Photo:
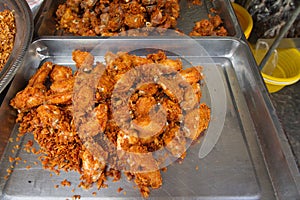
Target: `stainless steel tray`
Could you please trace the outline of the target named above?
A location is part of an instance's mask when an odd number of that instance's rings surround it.
[[[192,31],[195,22],[204,19],[208,19],[209,9],[214,8],[217,14],[219,14],[223,21],[224,25],[228,32],[228,35],[237,38],[242,38],[243,34],[233,9],[229,0],[202,0],[203,4],[201,5],[194,5],[189,1],[185,0],[180,2],[180,16],[178,20],[177,28],[182,31],[187,35]],[[63,30],[57,30],[56,22],[55,17],[55,13],[58,7],[58,5],[65,2],[65,0],[48,0],[43,2],[39,11],[35,18],[35,27],[34,38],[45,36],[69,36],[73,34],[68,33]]]
[[[107,50],[116,51],[132,51],[143,54],[143,49],[162,49],[167,50],[196,65],[200,64],[204,66],[205,82],[203,101],[208,102],[212,109],[212,119],[209,128],[203,141],[211,134],[216,137],[220,136],[216,144],[210,153],[202,159],[199,158],[199,150],[203,143],[197,143],[188,149],[187,156],[182,164],[175,163],[170,166],[167,171],[162,173],[163,179],[163,186],[159,189],[151,191],[150,197],[154,199],[293,199],[299,199],[299,172],[294,161],[286,139],[268,97],[266,89],[256,67],[255,62],[247,45],[239,40],[224,38],[212,38],[192,40],[186,38],[178,39],[172,39],[152,38],[148,40],[119,38],[115,39],[79,38],[62,38],[51,37],[35,41],[30,47],[23,66],[19,70],[5,98],[0,110],[1,143],[6,144],[9,137],[15,138],[18,132],[15,122],[16,113],[8,104],[10,99],[20,90],[24,88],[29,78],[43,61],[52,61],[58,64],[73,66],[71,52],[75,49],[79,49],[91,51],[96,55],[96,60],[103,60],[103,55]],[[24,144],[33,137],[29,133],[18,142],[7,143],[0,165],[0,196],[4,199],[67,199],[78,193],[84,199],[94,199],[92,192],[97,192],[97,197],[106,199],[140,198],[139,190],[133,188],[133,184],[124,179],[115,183],[108,181],[108,188],[98,191],[94,188],[88,191],[77,188],[79,176],[75,173],[63,173],[59,176],[49,176],[50,172],[43,170],[41,166],[32,164],[37,160],[36,155],[29,154],[22,150]],[[22,162],[14,166],[13,171],[8,180],[2,179],[6,174],[6,169],[12,164],[8,161],[9,156],[17,156],[27,160],[26,165]],[[72,182],[72,187],[60,187],[55,190],[54,186],[66,178]],[[222,126],[221,132],[216,131],[210,131],[210,127]],[[122,187],[127,194],[117,192],[118,187]],[[27,165],[33,166],[30,170],[26,170]],[[198,45],[199,49],[196,52],[193,48]],[[224,111],[224,118],[218,115]],[[15,145],[20,145],[19,150],[15,149]],[[75,194],[71,191],[75,187]]]

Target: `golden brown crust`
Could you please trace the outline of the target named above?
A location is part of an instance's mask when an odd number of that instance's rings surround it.
[[[160,0],[156,1],[140,0],[136,1],[118,0],[104,0],[98,1],[84,0],[80,1],[68,0],[65,3],[60,5],[56,11],[58,27],[76,35],[87,36],[111,36],[118,35],[119,33],[123,34],[127,30],[150,27],[175,28],[177,23],[176,20],[179,16],[179,0],[174,0],[164,1]],[[130,34],[136,34],[140,35],[144,33],[138,31],[135,33],[127,33]]]
[[[196,22],[191,33],[188,35],[193,36],[227,36],[228,34],[227,30],[225,28],[222,24],[223,24],[223,22],[219,15],[217,15],[217,14],[213,16],[209,15],[209,19],[203,19],[199,21]]]
[[[10,102],[12,106],[20,111],[17,121],[21,124],[19,130],[21,135],[32,132],[35,140],[40,147],[40,159],[44,168],[59,174],[60,170],[71,171],[78,171],[81,175],[81,187],[87,189],[96,184],[99,189],[107,186],[105,182],[108,176],[112,176],[115,182],[121,178],[121,171],[124,171],[128,178],[133,179],[139,188],[142,196],[148,197],[151,189],[158,189],[162,184],[162,178],[160,170],[166,155],[158,159],[154,157],[154,151],[164,150],[167,156],[183,160],[186,154],[188,142],[196,140],[207,127],[210,120],[210,108],[205,104],[200,102],[201,95],[200,82],[203,78],[200,67],[184,69],[180,60],[170,60],[162,51],[144,58],[122,52],[116,54],[106,53],[106,66],[99,63],[93,66],[94,58],[90,53],[77,50],[72,53],[77,69],[73,74],[69,67],[55,65],[49,62],[43,64],[31,78],[26,88],[18,93]],[[28,152],[33,145],[32,141],[25,145]],[[66,187],[72,184],[65,180],[61,184]],[[156,80],[152,80],[157,74],[162,75]],[[92,74],[102,72],[98,77]]]
[[[0,50],[0,72],[5,65],[13,49],[14,45],[15,38],[16,32],[16,28],[14,12],[13,11],[5,10],[1,12],[0,13],[0,43],[1,41]]]

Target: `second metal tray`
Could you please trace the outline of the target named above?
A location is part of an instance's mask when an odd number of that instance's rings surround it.
[[[229,36],[241,39],[243,34],[233,9],[229,0],[203,0],[201,5],[193,5],[191,1],[183,0],[185,1],[180,1],[180,16],[177,21],[177,28],[182,31],[187,35],[191,32],[194,26],[196,21],[208,18],[210,8],[213,8],[223,21],[224,25],[228,32]],[[47,0],[42,4],[40,9],[38,13],[35,18],[35,31],[34,36],[35,38],[43,36],[68,36],[73,35],[61,29],[57,30],[57,23],[55,19],[56,17],[55,13],[59,5],[65,2],[65,0]]]

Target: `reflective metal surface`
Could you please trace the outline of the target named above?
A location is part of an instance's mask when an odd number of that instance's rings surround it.
[[[177,28],[183,32],[187,35],[191,32],[194,26],[196,21],[203,19],[208,19],[208,14],[212,14],[208,10],[213,7],[216,12],[220,16],[224,23],[224,27],[227,29],[229,36],[237,38],[242,38],[243,34],[239,26],[239,24],[233,9],[229,0],[203,0],[201,5],[193,5],[192,1],[180,1],[180,16],[178,20]],[[47,0],[42,4],[40,9],[35,19],[35,28],[34,37],[37,38],[43,36],[69,36],[73,34],[68,33],[63,30],[57,30],[55,18],[55,13],[58,7],[58,5],[65,2],[65,0]]]
[[[201,47],[198,52],[187,49],[181,49],[179,45],[191,41],[184,39],[150,39],[146,41],[142,39],[124,39],[68,38],[58,39],[54,37],[36,40],[30,47],[24,63],[15,78],[0,109],[0,126],[4,127],[1,134],[6,137],[6,141],[0,141],[6,144],[9,137],[15,138],[18,132],[15,122],[16,112],[8,105],[11,98],[20,90],[24,88],[29,78],[43,61],[52,61],[58,64],[74,66],[71,53],[74,49],[93,51],[96,45],[100,45],[104,51],[97,51],[96,59],[103,60],[103,54],[108,50],[130,50],[144,48],[172,49],[175,53],[179,48],[183,57],[195,65],[204,65],[205,82],[207,87],[203,92],[203,101],[207,101],[214,108],[212,98],[218,98],[226,102],[224,123],[218,141],[210,153],[205,158],[199,159],[199,151],[201,142],[191,146],[188,150],[186,159],[181,164],[173,163],[166,172],[162,172],[163,180],[163,186],[156,190],[151,191],[150,197],[156,199],[277,199],[299,199],[299,173],[285,137],[279,124],[262,79],[258,71],[253,58],[247,45],[239,40],[224,38],[212,38],[200,39],[196,41]],[[26,160],[26,165],[22,162],[14,166],[13,171],[8,180],[0,179],[0,194],[5,199],[67,199],[78,193],[84,199],[94,199],[92,192],[97,192],[97,197],[118,199],[129,198],[140,198],[139,192],[132,183],[122,178],[122,180],[114,183],[108,179],[108,188],[99,191],[94,188],[87,191],[77,188],[79,176],[75,173],[63,173],[59,176],[49,176],[50,172],[43,170],[40,164],[36,165],[32,164],[37,161],[37,156],[25,152],[22,147],[28,140],[33,139],[30,133],[17,142],[8,143],[2,158],[0,168],[0,177],[6,176],[6,169],[13,163],[9,163],[9,156],[18,156]],[[72,187],[60,187],[55,190],[54,185],[59,184],[65,178],[72,182]],[[224,89],[224,95],[214,96],[214,90],[218,91],[220,87]],[[214,115],[210,124],[213,127],[219,120],[218,115]],[[213,81],[220,81],[220,85],[211,88],[207,85]],[[117,44],[125,44],[130,41],[131,47],[125,47]],[[120,186],[124,189],[121,193],[116,192]],[[20,145],[20,149],[13,151],[15,145]],[[31,165],[31,170],[26,170],[27,165]],[[217,134],[208,130],[207,134]],[[75,194],[71,191],[75,187]]]
[[[20,65],[28,47],[31,42],[32,37],[33,33],[33,21],[31,11],[26,1],[27,0],[12,0],[8,1],[0,0],[0,11],[7,9],[13,11],[15,15],[16,29],[16,34],[15,38],[14,47],[8,60],[4,67],[0,72],[0,94],[10,82],[14,76]]]

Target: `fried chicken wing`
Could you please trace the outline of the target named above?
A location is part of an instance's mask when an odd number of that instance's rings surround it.
[[[60,81],[54,81],[50,86],[51,93],[64,93],[69,91],[73,91],[74,83],[75,83],[75,79],[74,77],[70,77],[72,78],[68,78]]]
[[[45,62],[30,79],[25,89],[17,93],[17,95],[10,101],[10,105],[16,109],[23,111],[27,111],[32,108],[41,105],[46,99],[46,92],[47,90],[45,85],[44,84],[51,71],[53,67],[53,64],[49,62]]]
[[[61,81],[71,78],[73,75],[72,68],[65,66],[58,65],[54,65],[54,66],[50,74],[50,78],[52,82]]]

